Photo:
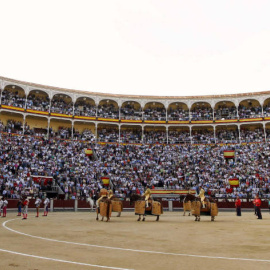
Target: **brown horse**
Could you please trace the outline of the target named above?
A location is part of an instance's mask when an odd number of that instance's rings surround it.
[[[195,217],[195,221],[200,221],[200,216],[203,215],[211,216],[211,221],[214,221],[216,215],[217,217],[218,213],[218,209],[216,201],[212,198],[205,198],[203,202],[201,202],[201,199],[191,194],[187,194],[184,199],[185,204],[186,203],[190,201],[191,203],[191,207],[192,215],[196,216]]]
[[[107,220],[106,221],[107,223],[110,219],[112,208],[112,204],[111,200],[107,197],[103,197],[100,201],[99,203],[99,207],[96,208],[96,211],[97,215],[96,220],[99,220],[99,213],[102,217],[101,221],[103,221],[103,220],[106,215]]]
[[[122,210],[123,212],[123,202],[120,200],[122,199],[120,199],[115,196],[113,196],[112,198],[111,196],[112,206],[112,212],[116,212],[118,213],[116,217],[120,217],[121,215]]]
[[[149,200],[149,205],[147,208],[145,205],[145,196],[143,196],[136,194],[132,194],[130,198],[130,205],[133,205],[135,202],[135,214],[138,215],[139,215],[139,217],[137,221],[139,221],[141,220],[141,216],[143,216],[142,222],[143,221],[145,221],[146,214],[147,215],[157,216],[156,221],[159,221],[159,217],[163,212],[162,204],[159,202],[152,199]],[[154,204],[158,204],[158,213],[156,213],[154,212],[156,208],[155,209]],[[138,210],[136,214],[136,204],[139,205],[139,212]]]
[[[192,215],[191,214],[191,201],[187,201],[185,197],[183,200],[183,209],[184,211],[183,216],[187,215],[186,214],[186,212],[188,212],[188,216]]]

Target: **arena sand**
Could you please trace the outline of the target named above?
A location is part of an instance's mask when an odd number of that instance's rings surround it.
[[[95,213],[83,212],[72,213],[66,212],[49,213],[48,217],[35,218],[35,212],[30,213],[27,220],[23,220],[12,213],[8,213],[7,218],[1,218],[0,239],[0,270],[13,269],[42,270],[53,269],[134,269],[138,270],[143,269],[216,269],[270,269],[270,213],[263,212],[263,220],[257,220],[253,212],[244,212],[242,217],[238,217],[232,212],[220,212],[215,222],[211,222],[209,217],[202,217],[200,222],[195,222],[194,217],[182,216],[183,212],[166,212],[161,216],[160,221],[156,222],[154,217],[147,217],[145,222],[137,222],[137,216],[132,212],[123,212],[119,219],[114,212],[110,222],[95,221]],[[16,254],[8,253],[8,251],[20,253]],[[57,240],[51,242],[47,239]],[[22,255],[32,255],[27,257]],[[38,256],[43,258],[31,257]],[[41,238],[31,237],[36,236]]]

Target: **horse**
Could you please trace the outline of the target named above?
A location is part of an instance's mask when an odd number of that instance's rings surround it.
[[[103,221],[103,220],[106,215],[107,220],[106,221],[107,223],[110,219],[111,214],[112,210],[112,204],[111,200],[107,197],[104,197],[100,200],[98,208],[97,206],[96,209],[97,216],[96,219],[98,222],[99,218],[99,213],[102,217],[101,221]]]
[[[206,215],[211,216],[211,221],[214,221],[216,216],[218,215],[218,209],[216,201],[212,198],[205,198],[203,202],[205,206],[206,207],[202,207],[203,203],[202,205],[201,199],[191,194],[187,194],[184,199],[184,200],[186,204],[189,200],[191,203],[191,209],[192,215],[196,216],[195,217],[195,221],[200,221],[200,216],[202,215]]]
[[[183,200],[183,209],[184,211],[183,216],[187,215],[186,214],[186,212],[190,212],[188,214],[189,217],[191,214],[191,201],[187,201],[185,197]]]
[[[139,215],[139,217],[137,221],[140,221],[141,220],[141,216],[143,216],[143,217],[142,221],[146,221],[145,220],[146,215],[152,215],[157,217],[155,221],[159,221],[159,217],[162,213],[163,215],[163,210],[161,202],[157,201],[155,201],[152,199],[149,200],[149,205],[150,206],[146,207],[145,196],[143,196],[136,194],[132,194],[130,198],[130,205],[133,205],[135,202],[135,214],[138,215]],[[154,205],[155,203],[155,207]]]
[[[90,197],[89,196],[86,200],[88,204],[89,203],[91,211],[93,212],[94,210],[94,205],[95,207],[94,200]]]
[[[112,212],[116,212],[118,213],[116,217],[120,217],[121,215],[122,210],[123,212],[123,203],[120,199],[115,196],[113,196],[111,197],[112,205]]]

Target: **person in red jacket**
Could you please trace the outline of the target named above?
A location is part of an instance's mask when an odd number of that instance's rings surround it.
[[[256,211],[256,213],[258,217],[257,219],[262,219],[261,210],[261,200],[258,195],[258,193],[255,198],[254,203]]]
[[[237,216],[241,216],[241,201],[238,195],[235,202],[235,204]]]
[[[26,196],[23,202],[23,219],[27,219],[28,211],[28,209],[29,201],[27,197]]]

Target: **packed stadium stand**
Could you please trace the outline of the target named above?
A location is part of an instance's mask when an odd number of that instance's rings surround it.
[[[40,194],[49,188],[48,183],[33,180],[33,175],[53,177],[52,186],[58,188],[65,198],[86,197],[90,194],[96,194],[102,186],[102,177],[109,177],[116,194],[120,197],[128,197],[132,193],[142,193],[147,185],[172,189],[183,189],[204,187],[207,194],[219,198],[234,198],[238,195],[243,198],[251,198],[258,193],[263,197],[269,196],[270,170],[269,164],[270,156],[269,140],[270,136],[270,92],[212,96],[179,97],[136,96],[105,94],[63,89],[18,81],[0,77],[1,102],[0,117],[0,195],[10,198],[18,198],[23,194],[34,196]],[[233,159],[224,159],[224,151],[229,149],[235,152]],[[230,183],[229,179],[237,179],[240,185],[233,187]],[[92,155],[86,155],[85,149],[92,149]]]

